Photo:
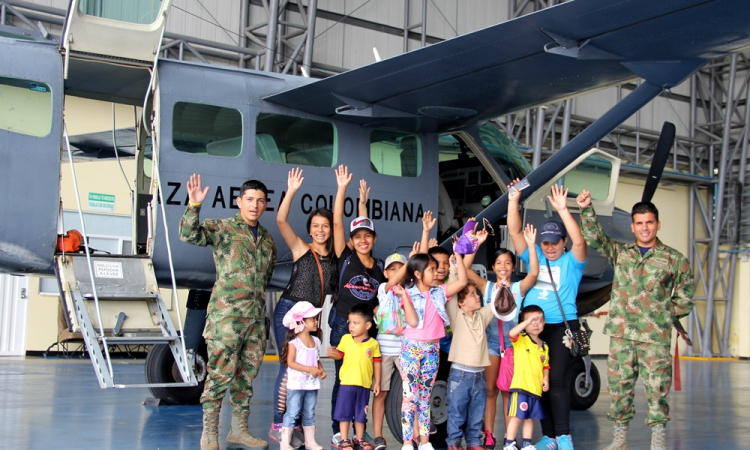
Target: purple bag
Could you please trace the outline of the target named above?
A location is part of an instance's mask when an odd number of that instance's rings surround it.
[[[474,220],[468,220],[464,226],[462,235],[454,245],[454,253],[465,255],[475,253],[478,248],[478,241],[475,232],[478,223]]]

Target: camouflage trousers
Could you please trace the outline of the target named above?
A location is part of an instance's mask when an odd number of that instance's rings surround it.
[[[650,343],[646,343],[611,337],[608,364],[608,386],[611,396],[611,407],[608,416],[609,420],[628,424],[633,418],[635,414],[634,402],[634,388],[639,374],[644,383],[648,409],[648,416],[645,422],[647,426],[664,425],[670,420],[667,396],[671,387],[672,375],[672,360],[669,345],[661,345]]]
[[[252,381],[256,376],[262,363],[266,345],[265,321],[238,317],[228,317],[215,322],[209,321],[204,332],[208,353],[208,371],[201,400],[204,411],[214,411],[220,409],[228,387],[230,391],[230,402],[233,414],[249,409],[249,401],[253,394]]]

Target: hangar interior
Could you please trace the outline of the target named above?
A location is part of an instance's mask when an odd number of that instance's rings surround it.
[[[597,147],[620,159],[624,188],[619,207],[628,210],[627,202],[639,195],[638,183],[645,179],[664,120],[676,125],[676,137],[661,182],[661,201],[679,203],[680,216],[663,218],[662,239],[688,255],[698,282],[696,311],[685,321],[693,342],[686,355],[709,357],[750,357],[750,327],[746,326],[750,290],[747,257],[750,234],[750,190],[744,187],[748,153],[750,62],[746,54],[733,54],[716,58],[679,86],[664,92],[598,143]],[[323,78],[426,46],[562,3],[555,0],[374,0],[246,0],[211,3],[199,0],[173,0],[158,57]],[[635,82],[496,118],[494,123],[519,146],[534,168],[538,166],[640,84]],[[0,28],[6,24],[26,28],[35,33],[61,35],[68,5],[66,0],[1,0],[0,5]],[[139,2],[119,11],[113,1],[93,0],[80,3],[87,13],[103,17],[143,16],[143,12],[158,10],[161,1]],[[80,134],[112,130],[107,104],[93,107],[72,98],[65,106],[82,112],[98,111],[106,119],[86,122],[79,129]],[[133,109],[118,106],[117,129],[133,127]],[[129,205],[119,205],[112,215],[130,215]],[[42,319],[29,311],[30,330]],[[38,289],[30,287],[30,296],[38,298]],[[112,165],[109,178],[120,170]],[[673,233],[682,237],[676,241],[669,238]],[[130,244],[119,242],[121,252]]]

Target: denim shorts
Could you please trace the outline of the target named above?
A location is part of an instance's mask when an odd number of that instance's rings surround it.
[[[500,356],[500,350],[499,331],[498,320],[493,317],[490,324],[486,327],[486,334],[487,342],[488,346],[489,356]]]

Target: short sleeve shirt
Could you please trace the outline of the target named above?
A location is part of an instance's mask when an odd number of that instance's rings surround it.
[[[542,392],[543,370],[550,368],[549,354],[547,345],[545,343],[541,349],[526,333],[521,333],[513,343],[514,351],[514,372],[510,388],[512,390],[522,390],[537,396],[541,396]]]
[[[346,247],[338,259],[338,269],[340,274],[345,261],[349,258],[349,262],[344,269],[343,276],[340,276],[341,283],[338,288],[337,314],[342,317],[347,317],[349,312],[353,306],[364,302],[373,309],[379,305],[377,295],[379,285],[386,280],[377,262],[370,268],[366,268],[360,260],[357,254],[347,247]]]
[[[356,386],[360,386],[369,389],[372,385],[374,370],[374,361],[382,361],[379,345],[375,339],[368,337],[362,342],[358,343],[352,338],[351,334],[345,334],[336,349],[344,355],[343,363],[339,373],[341,385]]]
[[[535,245],[539,261],[539,274],[533,288],[526,294],[525,305],[537,305],[542,308],[545,316],[545,322],[549,324],[556,324],[564,322],[558,305],[554,290],[550,280],[554,280],[567,320],[577,320],[576,296],[586,262],[580,262],[575,259],[572,252],[567,252],[555,261],[549,261],[551,272],[547,268],[546,259],[540,247]],[[529,247],[520,257],[527,265],[529,261]]]

